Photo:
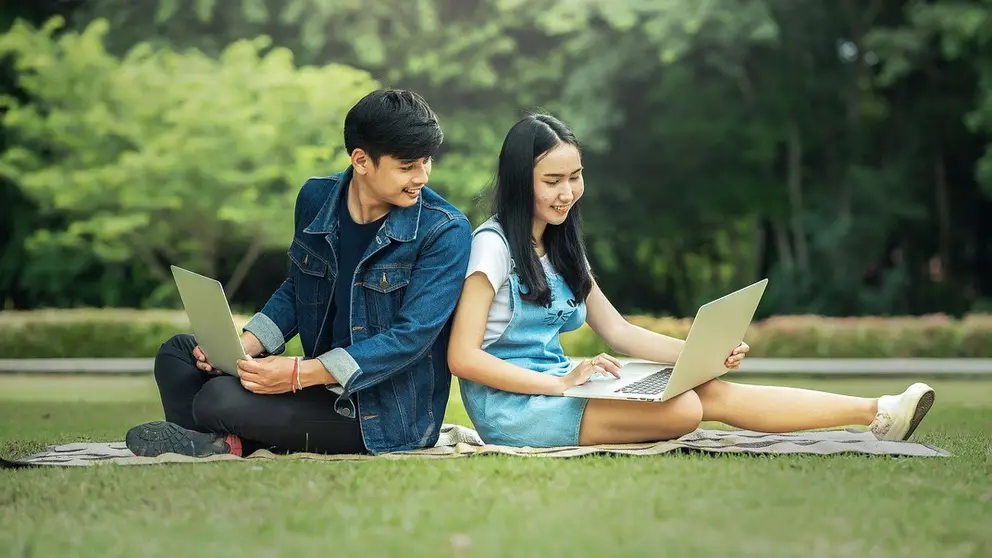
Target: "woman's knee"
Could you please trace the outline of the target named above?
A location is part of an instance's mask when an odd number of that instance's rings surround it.
[[[703,410],[700,398],[696,392],[689,390],[667,401],[661,405],[662,415],[660,422],[660,426],[665,429],[666,433],[670,436],[678,437],[695,431],[701,423],[703,415]]]
[[[727,391],[730,387],[730,383],[719,379],[713,379],[702,384],[694,389],[698,396],[704,408],[718,406],[720,401],[724,398]]]

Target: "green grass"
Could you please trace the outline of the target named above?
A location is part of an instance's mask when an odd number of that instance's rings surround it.
[[[942,459],[835,456],[725,456],[669,454],[659,456],[552,459],[493,456],[435,461],[307,462],[248,462],[0,471],[0,555],[19,556],[312,556],[581,556],[992,556],[992,382],[936,380],[937,404],[914,438],[951,450],[956,456]],[[130,424],[161,418],[153,383],[147,377],[52,377],[0,376],[0,455],[22,455],[50,443],[86,440],[120,440]],[[908,380],[781,380],[775,382],[860,395],[899,392]],[[456,396],[446,421],[468,424]]]

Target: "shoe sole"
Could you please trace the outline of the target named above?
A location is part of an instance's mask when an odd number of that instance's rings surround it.
[[[932,388],[928,388],[921,396],[918,402],[908,430],[902,439],[904,441],[908,440],[915,431],[934,403],[935,401],[935,393]]]
[[[192,457],[203,457],[220,453],[229,453],[229,449],[223,439],[218,440],[223,447],[219,447],[217,435],[197,432],[189,430],[170,422],[158,421],[135,426],[128,431],[125,438],[126,445],[131,452],[138,456],[147,457],[156,457],[165,453],[174,453]]]

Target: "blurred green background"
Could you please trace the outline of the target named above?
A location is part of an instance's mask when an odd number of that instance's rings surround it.
[[[0,305],[7,310],[80,307],[179,308],[168,265],[178,263],[223,281],[236,312],[250,313],[262,305],[287,272],[293,201],[306,177],[336,173],[346,165],[341,128],[348,107],[379,85],[413,88],[437,110],[447,137],[430,183],[478,223],[488,215],[483,201],[504,133],[527,110],[548,110],[572,125],[584,145],[587,192],[581,207],[595,271],[605,291],[624,314],[691,316],[699,304],[764,276],[772,278],[757,319],[783,314],[860,315],[967,314],[992,312],[992,37],[992,0],[839,0],[276,0],[33,0],[0,7],[0,177]]]

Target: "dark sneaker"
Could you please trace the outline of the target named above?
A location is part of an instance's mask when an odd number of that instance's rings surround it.
[[[204,457],[212,455],[225,454],[241,455],[240,439],[236,436],[193,431],[170,422],[156,421],[135,426],[127,432],[125,440],[127,448],[137,456],[155,457],[165,453],[174,453],[194,457]]]

